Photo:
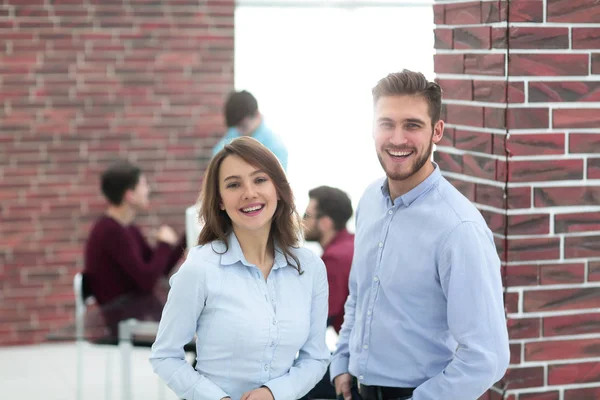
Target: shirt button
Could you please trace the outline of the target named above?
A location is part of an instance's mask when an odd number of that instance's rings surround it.
[[[364,378],[361,374],[358,378],[359,380],[363,380]]]
[[[370,311],[369,309],[367,312],[367,315],[371,315],[372,313],[371,309]]]
[[[392,212],[394,211],[390,210],[389,209],[388,214],[392,215],[394,213]]]
[[[383,247],[383,243],[381,242],[380,241],[378,245],[381,249]]]
[[[273,325],[276,325],[277,324],[277,320],[275,319],[273,319]]]
[[[365,344],[363,347],[366,351],[369,347],[369,346]]]
[[[268,371],[269,368],[268,365],[265,365],[264,368],[265,371]]]
[[[275,341],[273,341],[270,343],[270,347],[274,347],[275,345]]]
[[[380,279],[376,276],[372,279],[376,282],[380,281],[378,280]]]

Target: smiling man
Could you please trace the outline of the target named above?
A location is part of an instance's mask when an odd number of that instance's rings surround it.
[[[356,379],[363,400],[411,399],[416,400],[475,400],[504,375],[509,361],[508,333],[505,320],[499,260],[491,233],[478,210],[442,176],[438,166],[430,160],[433,147],[443,136],[444,122],[440,119],[442,94],[439,85],[429,81],[420,73],[404,70],[381,79],[373,90],[374,112],[373,137],[378,158],[386,176],[368,187],[360,200],[356,213],[355,249],[343,324],[338,345],[330,369],[337,393],[351,399],[351,387]]]

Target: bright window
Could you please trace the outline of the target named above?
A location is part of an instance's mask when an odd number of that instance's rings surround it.
[[[353,8],[281,7],[264,7],[239,5],[236,11],[235,84],[237,90],[246,89],[256,96],[267,124],[285,140],[289,150],[288,176],[293,186],[299,209],[302,213],[308,202],[307,191],[324,183],[349,192],[355,207],[365,187],[383,174],[377,159],[371,136],[371,121],[372,117],[371,88],[388,73],[407,68],[423,72],[428,78],[433,79],[433,13],[431,5],[411,6]]]

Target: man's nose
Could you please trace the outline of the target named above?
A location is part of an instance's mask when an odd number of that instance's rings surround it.
[[[402,128],[398,127],[400,128],[395,129],[390,138],[390,142],[393,144],[398,145],[400,145],[407,143],[406,136],[403,131]]]

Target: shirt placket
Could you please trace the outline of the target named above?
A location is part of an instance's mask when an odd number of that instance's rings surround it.
[[[380,286],[380,275],[383,251],[386,243],[387,234],[396,208],[387,201],[386,214],[383,227],[377,246],[376,262],[372,280],[370,284],[369,296],[367,306],[365,322],[365,326],[360,361],[360,365],[361,373],[358,378],[361,382],[364,378],[363,374],[367,371],[367,365],[369,353],[370,335],[372,322],[375,311],[374,305],[377,297]]]
[[[257,268],[258,273],[257,277],[260,290],[265,300],[265,307],[268,311],[271,322],[269,331],[268,344],[265,350],[262,364],[261,377],[261,381],[268,381],[270,378],[271,365],[274,358],[275,349],[277,344],[279,333],[279,326],[276,313],[276,276],[276,271],[272,270],[266,282],[262,274]]]

